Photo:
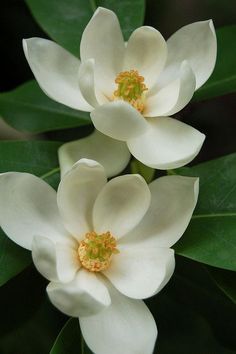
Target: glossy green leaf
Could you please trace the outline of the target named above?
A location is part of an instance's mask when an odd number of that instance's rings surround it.
[[[234,44],[236,35],[236,25],[219,28],[216,32],[218,45],[217,54],[217,60],[215,68],[213,73],[209,80],[206,83],[206,84],[199,89],[194,96],[194,100],[198,101],[199,100],[206,99],[223,95],[236,91],[236,49]]]
[[[198,203],[191,221],[185,233],[178,243],[174,247],[177,253],[184,256],[213,266],[230,270],[236,270],[236,239],[235,235],[236,225],[236,154],[232,154],[221,158],[200,164],[191,168],[182,168],[174,171],[178,174],[189,176],[196,176],[200,177],[200,193]]]
[[[33,141],[21,142],[23,141],[15,142],[0,141],[0,173],[11,171],[32,173],[42,178],[56,188],[59,182],[60,177],[57,156],[57,150],[60,145],[60,142]],[[0,235],[0,286],[7,282],[7,281],[20,272],[31,263],[31,254],[8,239],[6,235],[1,230]]]
[[[27,3],[32,13],[37,21],[48,35],[59,44],[77,56],[79,56],[79,46],[81,37],[84,29],[98,6],[106,7],[116,12],[119,18],[125,39],[127,39],[132,31],[143,23],[145,6],[144,0],[121,1],[111,0],[49,0],[26,0]]]
[[[236,303],[236,273],[231,271],[227,271],[222,269],[210,268],[209,271],[212,277],[221,290],[235,303]]]
[[[12,91],[0,94],[0,114],[5,121],[11,126],[18,130],[34,133],[38,133],[53,130],[74,127],[90,124],[90,118],[88,113],[77,111],[55,102],[46,96],[35,81],[30,81]]]

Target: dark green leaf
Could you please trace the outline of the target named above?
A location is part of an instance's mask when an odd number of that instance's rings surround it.
[[[221,270],[223,269],[210,268],[209,271],[212,277],[221,290],[235,303],[236,303],[236,273],[231,271]]]
[[[56,340],[50,352],[50,354],[77,354],[80,352],[81,346],[81,334],[79,326],[79,322],[78,319],[73,318],[73,319],[68,320],[64,327],[63,327]]]
[[[184,256],[213,266],[230,270],[236,270],[236,239],[235,235],[236,225],[236,154],[233,154],[214,160],[200,164],[191,168],[183,168],[175,171],[177,174],[189,176],[200,176],[200,193],[198,203],[189,226],[180,241],[176,244],[175,249],[177,253]]]
[[[57,156],[57,150],[60,145],[60,142],[33,141],[21,142],[14,142],[0,141],[0,173],[11,171],[32,173],[42,178],[56,188],[60,180]],[[6,237],[2,230],[0,233],[0,285],[2,285],[29,265],[31,261],[31,256],[29,252],[18,246]]]
[[[82,34],[84,29],[98,6],[106,7],[115,11],[121,22],[121,26],[126,40],[132,31],[143,23],[145,6],[144,0],[121,1],[111,0],[86,0],[40,0],[25,0],[35,18],[48,35],[59,44],[77,56],[79,56],[79,46]]]
[[[156,296],[147,301],[156,320],[159,331],[155,354],[231,354],[235,353],[236,345],[235,334],[235,320],[236,310],[235,306],[218,288],[202,264],[188,260],[183,257],[177,256],[175,272],[168,285]]]
[[[46,294],[46,289],[47,283],[32,266],[28,268],[16,277],[0,288],[0,296],[1,300],[0,307],[1,316],[0,329],[0,353],[9,354],[48,354],[53,343],[64,323],[65,317],[50,304]]]
[[[0,287],[4,284],[10,279],[19,273],[28,266],[31,262],[31,256],[30,252],[18,246],[7,237],[0,228]]]
[[[46,96],[35,81],[30,81],[10,92],[0,94],[0,113],[4,120],[11,126],[19,130],[34,133],[38,133],[53,130],[74,127],[90,124],[90,118],[88,113],[77,111],[55,102]]]
[[[236,34],[236,25],[228,26],[227,27],[221,28],[216,31],[218,45],[216,66],[212,75],[205,85],[197,91],[194,97],[196,101],[203,99],[207,99],[213,97],[219,96],[230,93],[236,91],[236,49],[234,45]]]

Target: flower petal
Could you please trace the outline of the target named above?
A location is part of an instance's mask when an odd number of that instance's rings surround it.
[[[144,179],[138,175],[123,175],[113,179],[106,184],[99,194],[95,202],[93,210],[93,222],[95,231],[98,233],[110,231],[117,239],[121,237],[135,227],[143,217],[147,210],[150,204],[150,191]]]
[[[55,43],[49,40],[38,38],[31,38],[29,39],[23,40],[23,46],[26,58],[37,81],[42,90],[51,98],[54,100],[72,108],[84,111],[91,111],[92,107],[87,103],[81,94],[78,84],[78,73],[80,62],[77,58]]]
[[[68,243],[72,240],[62,225],[56,202],[56,194],[55,190],[42,180],[36,176],[26,173],[9,172],[0,175],[0,225],[9,238],[19,245],[27,249],[31,249],[33,237],[40,234],[41,235],[56,241],[64,243]]]
[[[86,159],[81,159],[74,165],[70,171],[65,174],[58,187],[57,200],[59,209],[65,226],[72,235],[76,236],[79,241],[88,231],[92,231],[92,210],[94,202],[99,192],[106,182],[105,172],[103,167],[95,161]]]
[[[150,89],[156,82],[158,76],[164,67],[167,55],[167,46],[165,41],[162,35],[157,30],[152,27],[147,26],[143,26],[135,30],[131,35],[128,41],[125,53],[124,63],[123,70],[138,70],[140,74],[144,77],[146,86]]]
[[[126,141],[139,135],[145,132],[148,125],[146,121],[140,113],[128,103],[121,100],[117,100],[103,105],[97,108],[91,112],[91,118],[96,129],[112,138],[117,139],[122,141]]]
[[[49,238],[43,237],[38,236],[34,238],[32,244],[32,257],[35,265],[38,271],[46,278],[51,281],[56,281],[67,282],[71,281],[74,277],[77,271],[80,267],[76,250],[71,247],[67,245],[54,244]]]
[[[80,54],[82,62],[88,59],[93,58],[95,61],[95,79],[96,87],[99,87],[102,92],[109,97],[115,89],[115,76],[121,71],[125,47],[122,34],[117,16],[110,10],[100,7],[95,12],[92,18],[85,29],[83,33],[80,45]]]
[[[88,316],[93,315],[109,306],[111,301],[109,293],[106,286],[100,281],[98,276],[93,273],[81,268],[74,279],[69,283],[64,284],[60,283],[50,283],[47,288],[47,292],[51,302],[56,307],[62,312],[70,316],[76,317],[81,316]]]
[[[167,248],[147,247],[143,247],[135,244],[128,247],[124,244],[118,246],[120,253],[114,256],[110,266],[104,273],[116,288],[123,294],[129,297],[137,299],[144,299],[154,295],[162,289],[167,284],[173,273],[175,265],[174,252],[172,249]]]
[[[157,118],[149,118],[147,119],[150,129],[148,130],[142,135],[127,141],[128,148],[133,156],[144,164],[153,168],[162,169],[169,169],[181,167],[193,160],[200,150],[205,138],[205,135],[188,125],[175,119],[168,117],[159,117]]]
[[[152,354],[157,336],[157,328],[153,317],[149,310],[143,301],[130,299],[121,294],[113,288],[109,287],[109,291],[112,299],[111,305],[104,310],[92,316],[84,317],[80,317],[80,325],[83,336],[87,344],[92,351],[97,354]]]
[[[92,107],[96,107],[100,105],[99,104],[97,100],[95,92],[94,75],[94,59],[89,59],[80,64],[78,80],[80,89],[82,94],[85,99]]]
[[[183,60],[187,60],[191,66],[196,77],[196,89],[202,86],[210,76],[215,66],[217,47],[216,36],[214,26],[212,20],[196,22],[183,27],[180,29],[169,38],[167,42],[168,50],[168,56],[165,71],[164,69],[162,80],[166,82],[171,81],[179,65]]]
[[[154,117],[166,115],[171,115],[176,113],[185,107],[191,99],[194,93],[196,85],[196,81],[195,76],[189,64],[185,61],[181,63],[179,73],[179,77],[171,82],[166,86],[158,91],[155,95],[148,97],[146,102],[145,109],[143,113],[144,117]]]
[[[126,143],[113,139],[95,130],[92,134],[84,138],[64,144],[60,147],[58,152],[59,156],[60,167],[62,177],[73,166],[75,162],[82,158],[85,158],[94,160],[101,164],[104,168],[106,172],[107,178],[112,177],[120,173],[127,165],[130,159],[130,153]]]
[[[122,244],[135,244],[140,243],[140,246],[147,247],[170,247],[178,241],[186,229],[191,219],[192,214],[196,205],[198,197],[199,185],[198,178],[177,176],[167,176],[156,179],[149,185],[151,193],[151,204],[149,209],[140,224],[120,241]]]

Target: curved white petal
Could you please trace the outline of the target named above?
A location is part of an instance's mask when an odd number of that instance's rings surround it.
[[[51,281],[55,281],[68,282],[72,280],[80,266],[78,259],[78,255],[75,249],[69,245],[61,244],[55,244],[49,239],[45,237],[40,236],[36,236],[33,240],[32,245],[32,255],[33,261],[38,271],[46,278]]]
[[[143,26],[135,30],[131,35],[128,41],[125,53],[123,70],[138,70],[140,74],[144,77],[146,86],[150,89],[157,81],[157,79],[163,68],[164,67],[167,55],[167,46],[165,41],[162,35],[157,30],[152,27],[147,26]]]
[[[172,249],[167,248],[145,247],[134,244],[130,246],[124,244],[118,246],[120,253],[114,256],[110,266],[104,273],[116,288],[125,295],[131,298],[140,299],[144,299],[154,295],[162,289],[167,284],[173,273],[175,265],[174,252]]]
[[[92,134],[84,138],[64,144],[60,147],[58,151],[61,173],[62,177],[66,172],[70,170],[74,163],[82,158],[85,158],[94,160],[101,164],[104,168],[106,172],[107,178],[112,177],[118,174],[125,169],[130,159],[130,153],[126,143],[113,139],[95,130]]]
[[[27,249],[31,249],[33,239],[35,235],[41,235],[56,241],[64,243],[70,242],[71,238],[65,230],[61,222],[56,201],[56,191],[41,179],[33,175],[26,173],[9,172],[0,175],[0,225],[9,238],[19,245]]]
[[[151,193],[151,204],[149,209],[143,219],[141,223],[124,238],[120,242],[125,244],[128,243],[137,245],[137,243],[144,247],[170,247],[178,241],[186,229],[190,221],[198,199],[199,183],[198,178],[193,177],[171,176],[166,176],[157,179],[149,185]]]
[[[115,89],[115,76],[121,71],[125,47],[121,30],[117,17],[112,11],[104,8],[98,8],[95,12],[92,18],[85,29],[83,33],[80,45],[80,54],[82,62],[88,59],[93,58],[95,61],[95,81],[96,85],[105,95],[110,96]]]
[[[165,70],[163,71],[162,82],[169,82],[173,77],[179,65],[183,60],[187,60],[191,66],[196,77],[196,89],[202,86],[210,76],[215,66],[217,47],[216,36],[214,26],[212,20],[196,22],[183,27],[180,29],[169,38],[167,42],[168,50],[168,56]]]
[[[83,336],[87,344],[92,351],[97,354],[152,354],[157,336],[157,328],[153,316],[143,301],[130,299],[121,294],[112,287],[110,287],[109,290],[112,302],[109,307],[93,316],[85,317],[80,317],[80,325]]]
[[[143,217],[147,210],[150,204],[150,192],[148,186],[143,178],[138,175],[123,175],[113,179],[106,184],[99,194],[95,202],[93,210],[93,223],[95,231],[99,233],[110,231],[117,239],[123,236],[137,225]]]
[[[61,283],[51,282],[47,287],[47,292],[51,302],[56,307],[62,312],[70,316],[76,317],[81,316],[89,316],[93,315],[109,306],[111,302],[109,293],[105,285],[100,281],[98,276],[93,273],[81,268],[74,279],[70,282],[65,284]]]
[[[133,156],[144,164],[153,168],[162,169],[168,169],[177,168],[187,164],[194,159],[194,157],[198,154],[205,139],[205,135],[199,132],[199,131],[188,125],[175,119],[168,117],[159,117],[157,118],[148,118],[149,128],[144,134],[127,141],[128,148]]]
[[[65,226],[69,231],[73,235],[79,240],[84,237],[85,233],[92,231],[92,210],[94,202],[98,194],[106,182],[106,178],[104,169],[100,164],[95,161],[86,159],[81,159],[74,165],[70,171],[65,174],[58,187],[57,200],[59,209]]]
[[[143,115],[146,117],[155,117],[160,116],[171,115],[176,113],[185,107],[191,99],[194,93],[196,85],[196,81],[195,76],[188,62],[185,61],[181,63],[179,71],[179,77],[171,82],[166,86],[158,91],[155,95],[148,97],[147,98]]]
[[[148,125],[146,121],[142,115],[134,108],[128,103],[121,100],[117,100],[103,105],[97,108],[91,112],[91,118],[96,129],[112,138],[123,141],[133,138],[143,133],[147,129]]]
[[[81,94],[78,84],[78,73],[80,62],[77,58],[55,43],[49,40],[38,38],[23,39],[23,47],[26,58],[37,81],[42,90],[51,98],[56,101],[72,108],[84,111],[91,111],[92,107],[87,103]]]
[[[95,92],[94,73],[94,59],[89,59],[84,62],[82,62],[79,69],[78,80],[79,86],[82,94],[86,101],[93,107],[97,107],[99,104],[97,100]]]

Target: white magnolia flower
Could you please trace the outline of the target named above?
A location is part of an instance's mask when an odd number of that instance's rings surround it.
[[[84,30],[80,46],[80,55],[81,61],[52,41],[38,38],[25,39],[23,44],[26,57],[38,83],[46,94],[53,99],[75,109],[91,112],[91,118],[96,129],[102,133],[114,139],[120,140],[138,160],[151,167],[161,169],[177,168],[191,161],[198,153],[206,136],[195,129],[175,119],[169,117],[184,108],[191,99],[195,90],[202,86],[212,73],[216,58],[216,39],[214,27],[212,21],[206,21],[198,22],[185,26],[172,35],[166,42],[160,32],[151,27],[145,26],[136,29],[131,35],[127,43],[124,41],[117,17],[112,11],[99,7]]]
[[[8,236],[19,245],[32,251],[33,261],[39,272],[50,281],[46,291],[52,303],[65,314],[78,317],[84,338],[91,350],[97,354],[151,354],[155,343],[157,332],[155,322],[150,312],[142,300],[159,292],[169,280],[174,270],[174,252],[170,247],[181,237],[189,222],[197,200],[198,192],[198,182],[196,178],[173,176],[163,177],[151,183],[149,188],[143,178],[138,175],[126,175],[115,178],[107,183],[104,168],[95,161],[83,159],[76,163],[60,182],[57,193],[44,181],[30,174],[11,172],[0,175],[0,225]]]

